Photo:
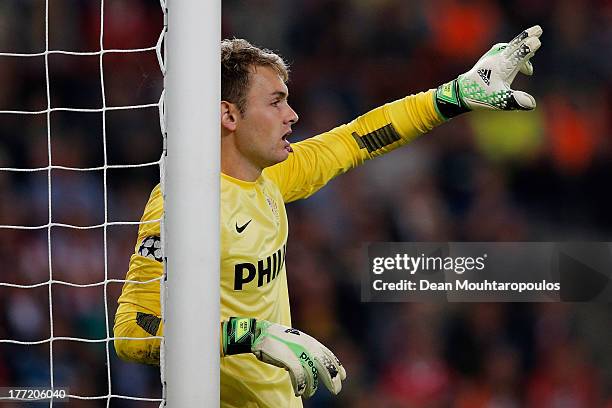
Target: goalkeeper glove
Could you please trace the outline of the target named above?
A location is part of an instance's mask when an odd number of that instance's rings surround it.
[[[530,59],[539,48],[541,44],[539,38],[542,33],[541,27],[537,25],[522,32],[508,43],[500,43],[493,46],[487,53],[482,56],[471,70],[452,81],[438,87],[435,93],[436,105],[440,113],[448,119],[468,111],[478,109],[507,110],[533,110],[536,106],[535,99],[526,92],[513,90],[510,87],[518,71],[528,75],[533,75],[533,68]]]
[[[295,329],[266,321],[247,318],[230,317],[229,321],[222,322],[222,338],[224,355],[231,355],[251,352],[261,361],[287,370],[290,376],[295,396],[311,397],[317,390],[319,376],[330,391],[334,394],[338,394],[342,387],[341,381],[346,378],[346,373],[341,363],[331,351],[312,337]]]

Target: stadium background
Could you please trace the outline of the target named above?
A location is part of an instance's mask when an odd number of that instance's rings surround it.
[[[522,29],[537,23],[544,28],[543,45],[534,59],[535,77],[518,77],[514,86],[536,95],[538,109],[531,113],[465,115],[395,152],[339,178],[309,200],[288,205],[291,231],[287,261],[294,324],[330,346],[347,366],[349,378],[338,398],[321,389],[306,407],[612,407],[612,308],[607,304],[361,304],[358,259],[362,243],[373,241],[511,241],[612,240],[612,150],[611,139],[612,7],[609,1],[359,0],[223,0],[223,37],[245,37],[255,44],[276,50],[291,63],[290,102],[301,116],[293,136],[294,141],[325,131],[385,102],[436,86],[467,70],[492,43],[508,40]],[[156,108],[107,113],[107,154],[110,165],[157,161],[162,147]],[[157,103],[162,81],[154,52],[104,56],[105,97],[109,106]],[[101,113],[51,113],[52,164],[85,167],[103,164]],[[104,280],[103,230],[52,229],[53,277],[79,284]],[[82,173],[53,170],[53,221],[81,225],[98,224],[104,220],[102,171]],[[105,0],[104,48],[137,48],[155,45],[163,20],[156,0]],[[49,56],[51,106],[99,108],[101,104],[99,57]],[[107,394],[105,344],[56,341],[54,345],[54,380],[80,395]],[[54,336],[105,338],[103,287],[75,288],[53,285]],[[100,1],[53,0],[49,8],[49,49],[99,51]],[[21,231],[0,229],[0,281],[26,285],[48,279],[47,230]],[[0,287],[0,338],[33,341],[49,337],[49,301],[46,287],[25,290]],[[43,225],[48,221],[47,172],[21,173],[1,171],[0,176],[0,224]],[[0,167],[43,167],[48,165],[46,115],[0,115]],[[46,109],[44,58],[0,57],[0,110]],[[44,0],[3,0],[0,4],[0,52],[40,52],[45,48]],[[157,168],[108,170],[108,221],[136,221],[158,176]],[[49,345],[28,346],[0,344],[0,385],[48,385]],[[158,369],[120,362],[111,351],[112,393],[160,397]],[[108,277],[123,279],[136,234],[133,226],[108,227]],[[110,323],[121,285],[108,284]],[[159,404],[111,400],[112,407],[153,407]],[[74,401],[71,407],[106,407],[105,401]]]

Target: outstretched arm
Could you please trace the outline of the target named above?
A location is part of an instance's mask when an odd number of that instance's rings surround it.
[[[451,118],[463,113],[478,109],[501,110],[530,110],[536,107],[535,99],[525,92],[513,90],[510,86],[519,71],[531,76],[533,69],[530,59],[540,46],[539,37],[543,30],[537,25],[524,31],[508,43],[497,44],[481,57],[472,69],[457,78],[433,90],[412,95],[372,110],[349,123],[317,136],[294,144],[293,152],[287,160],[263,171],[278,185],[286,202],[305,198],[317,191],[333,178],[374,157],[382,155],[408,143],[420,135]]]

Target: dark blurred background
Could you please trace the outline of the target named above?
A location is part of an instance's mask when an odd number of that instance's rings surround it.
[[[534,94],[539,104],[535,113],[475,113],[454,119],[407,146],[336,179],[310,199],[288,205],[290,225],[287,266],[294,324],[330,346],[347,366],[349,378],[338,398],[319,391],[306,407],[451,407],[490,408],[531,407],[612,407],[612,306],[608,304],[377,304],[360,302],[359,280],[364,243],[375,241],[612,241],[612,167],[611,100],[612,60],[612,3],[608,1],[365,0],[223,1],[223,37],[243,37],[256,44],[278,51],[291,64],[290,103],[301,117],[294,129],[295,141],[330,129],[388,101],[437,86],[470,69],[477,59],[496,42],[507,42],[525,28],[539,23],[543,28],[542,47],[532,61],[536,71],[532,78],[519,75],[513,86]]]
[[[49,206],[53,223],[90,226],[111,222],[138,221],[151,189],[160,181],[158,164],[136,168],[108,168],[106,172],[107,204],[105,209],[104,166],[141,164],[159,161],[162,149],[158,107],[163,81],[155,50],[134,53],[106,53],[102,56],[49,54],[46,65],[44,56],[0,56],[0,111],[43,111],[50,108],[95,109],[91,112],[54,110],[49,115],[0,113],[0,168],[44,169],[31,172],[0,171],[0,225],[43,226],[49,222]],[[55,387],[68,387],[69,393],[89,397],[111,394],[161,399],[161,382],[158,368],[125,363],[117,358],[110,341],[117,298],[121,292],[122,283],[99,284],[108,279],[124,279],[130,255],[134,249],[137,230],[136,225],[109,225],[106,229],[106,263],[104,228],[78,229],[56,226],[51,228],[49,245],[47,228],[26,230],[0,228],[0,282],[27,285],[48,281],[51,272],[54,279],[82,285],[99,283],[88,288],[53,284],[50,298],[48,285],[32,289],[0,287],[0,340],[41,341],[53,336],[62,338],[53,341],[53,373]],[[104,11],[103,42],[104,50],[150,48],[155,46],[163,27],[163,13],[158,0],[54,0],[48,2],[48,49],[75,52],[101,51],[101,12]],[[0,53],[40,53],[45,51],[45,0],[0,0]],[[48,342],[34,345],[0,343],[0,387],[17,386],[46,387],[50,385],[50,348]],[[159,402],[132,401],[116,398],[97,400],[72,400],[62,406],[79,407],[159,407]],[[55,166],[101,169],[91,171],[45,170],[50,162]],[[152,104],[150,108],[99,111],[103,107],[121,107]],[[0,402],[0,407],[17,407],[21,405]],[[82,338],[99,342],[78,342],[69,338]],[[22,406],[49,406],[49,402]],[[107,366],[107,343],[110,358]],[[48,194],[51,179],[51,200]]]
[[[531,304],[362,304],[359,281],[363,243],[376,241],[612,241],[612,148],[611,144],[612,4],[608,1],[350,0],[223,0],[223,37],[241,37],[281,53],[291,65],[290,102],[300,115],[293,139],[298,140],[318,134],[388,101],[434,87],[466,71],[494,43],[506,41],[534,23],[543,26],[542,47],[534,58],[534,78],[518,77],[513,86],[535,95],[539,109],[529,113],[476,113],[459,117],[399,150],[340,177],[310,199],[288,205],[291,230],[287,263],[294,324],[330,346],[345,364],[350,375],[341,394],[335,398],[322,388],[305,407],[553,407],[557,408],[612,407],[612,306],[608,304],[569,303]],[[99,112],[54,112],[31,115],[0,113],[0,168],[38,168],[53,165],[77,167],[146,163],[158,160],[162,150],[157,107]],[[153,51],[130,54],[103,54],[101,73],[99,56],[48,55],[49,95],[47,99],[45,56],[21,57],[0,56],[0,110],[40,111],[50,107],[97,108],[157,103],[163,80]],[[53,278],[83,285],[105,280],[104,228],[81,230],[53,226],[49,246],[46,228],[34,230],[0,229],[0,282],[31,284],[48,280],[50,246]],[[160,180],[158,166],[131,169],[107,169],[108,206],[104,206],[104,171],[52,170],[51,221],[82,226],[139,219],[151,188]],[[101,339],[112,335],[112,322],[121,283],[84,288],[52,285],[53,336]],[[154,47],[162,27],[162,15],[158,0],[104,0],[104,49]],[[54,380],[79,395],[107,395],[106,344],[56,340],[53,344]],[[49,220],[48,171],[26,172],[0,171],[0,225],[44,226]],[[0,286],[0,339],[39,341],[50,335],[49,288],[19,289]],[[100,51],[100,1],[56,0],[49,3],[49,50]],[[36,53],[45,51],[45,0],[1,0],[0,5],[0,53]],[[49,345],[14,345],[0,342],[0,385],[49,385]],[[111,393],[159,399],[161,391],[158,369],[118,361],[110,344]],[[106,228],[107,278],[123,279],[136,236],[136,226],[113,225]],[[157,407],[159,403],[111,399],[111,407]],[[104,401],[70,401],[75,408],[107,406]]]

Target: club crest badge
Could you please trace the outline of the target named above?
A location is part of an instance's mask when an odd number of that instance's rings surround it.
[[[279,225],[280,223],[280,217],[278,207],[276,201],[271,198],[266,194],[264,193],[265,198],[267,203],[271,210],[275,218],[276,224]]]

